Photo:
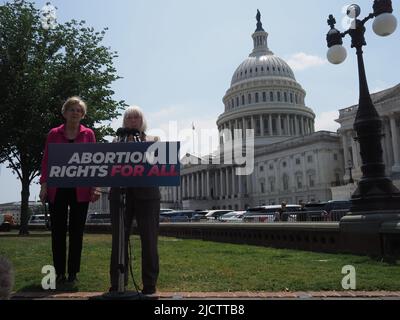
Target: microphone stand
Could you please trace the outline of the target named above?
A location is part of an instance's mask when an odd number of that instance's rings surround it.
[[[125,272],[128,272],[125,267],[126,263],[125,251],[126,245],[125,236],[125,232],[130,232],[130,230],[125,230],[126,204],[127,206],[127,188],[122,188],[122,186],[119,190],[119,199],[118,222],[118,288],[116,292],[110,292],[106,293],[102,296],[104,299],[119,300],[137,300],[142,298],[141,293],[134,291],[125,291]],[[118,138],[119,136],[118,142],[128,143],[129,136],[133,136],[133,142],[140,142],[140,132],[136,130],[131,130],[124,128],[120,128],[117,132]]]

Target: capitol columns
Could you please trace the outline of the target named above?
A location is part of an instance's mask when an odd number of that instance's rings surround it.
[[[400,149],[399,140],[399,130],[396,121],[396,114],[392,112],[389,116],[390,122],[390,128],[391,132],[392,144],[394,159],[394,164],[392,168],[393,173],[394,172],[400,172],[400,158],[399,147]]]
[[[294,115],[295,129],[295,136],[299,136],[300,135],[299,128],[299,123],[298,116],[296,115]]]
[[[282,134],[282,125],[281,116],[279,113],[277,119],[277,124],[278,136],[281,136]]]
[[[260,118],[260,136],[263,137],[264,135],[264,125],[263,116],[261,113]]]
[[[344,180],[347,180],[348,174],[347,169],[346,169],[349,164],[349,160],[352,160],[350,159],[349,158],[349,149],[348,142],[347,133],[344,129],[341,133],[343,149],[344,162],[345,174]]]
[[[270,114],[268,115],[269,121],[269,136],[273,136],[273,126],[272,115]]]

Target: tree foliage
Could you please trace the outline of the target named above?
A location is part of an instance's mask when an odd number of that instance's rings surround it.
[[[86,101],[88,106],[88,113],[83,123],[94,130],[99,141],[113,130],[100,123],[116,117],[124,102],[113,100],[113,92],[110,85],[119,78],[113,65],[113,61],[118,54],[102,44],[107,28],[99,32],[86,25],[85,21],[72,21],[58,25],[53,29],[46,29],[42,27],[40,10],[36,9],[33,2],[18,0],[0,6],[0,163],[7,161],[22,183],[22,199],[21,215],[22,227],[26,228],[30,182],[40,174],[40,164],[46,136],[50,129],[62,123],[61,106],[68,97],[78,95]]]

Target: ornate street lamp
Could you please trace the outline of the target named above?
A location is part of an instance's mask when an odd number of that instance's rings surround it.
[[[381,36],[387,36],[393,33],[397,26],[397,19],[392,15],[393,9],[391,0],[375,0],[373,6],[373,12],[362,20],[358,19],[361,12],[360,6],[354,4],[348,7],[347,15],[353,19],[351,27],[346,31],[342,33],[335,28],[335,18],[330,14],[328,24],[331,28],[327,35],[328,50],[327,57],[332,64],[341,64],[346,58],[347,54],[342,40],[346,35],[350,35],[352,42],[351,47],[356,49],[358,60],[359,84],[360,89],[359,106],[354,125],[354,129],[357,134],[356,140],[360,145],[360,151],[362,162],[361,168],[363,175],[356,190],[352,196],[352,204],[351,213],[341,220],[341,224],[352,223],[357,223],[358,227],[365,228],[368,221],[373,230],[381,225],[383,221],[392,220],[400,220],[400,192],[393,184],[390,178],[385,175],[385,165],[383,161],[383,151],[381,142],[382,136],[382,122],[372,102],[368,87],[363,57],[363,48],[366,44],[364,35],[366,30],[365,25],[367,21],[374,19],[373,28],[374,32]]]

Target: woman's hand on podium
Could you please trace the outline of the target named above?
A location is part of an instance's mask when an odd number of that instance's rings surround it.
[[[99,188],[92,188],[91,198],[91,202],[95,202],[100,198],[101,194],[101,192]]]
[[[44,183],[40,185],[42,186],[41,187],[39,197],[42,203],[45,203],[47,199],[47,185],[48,184]]]

